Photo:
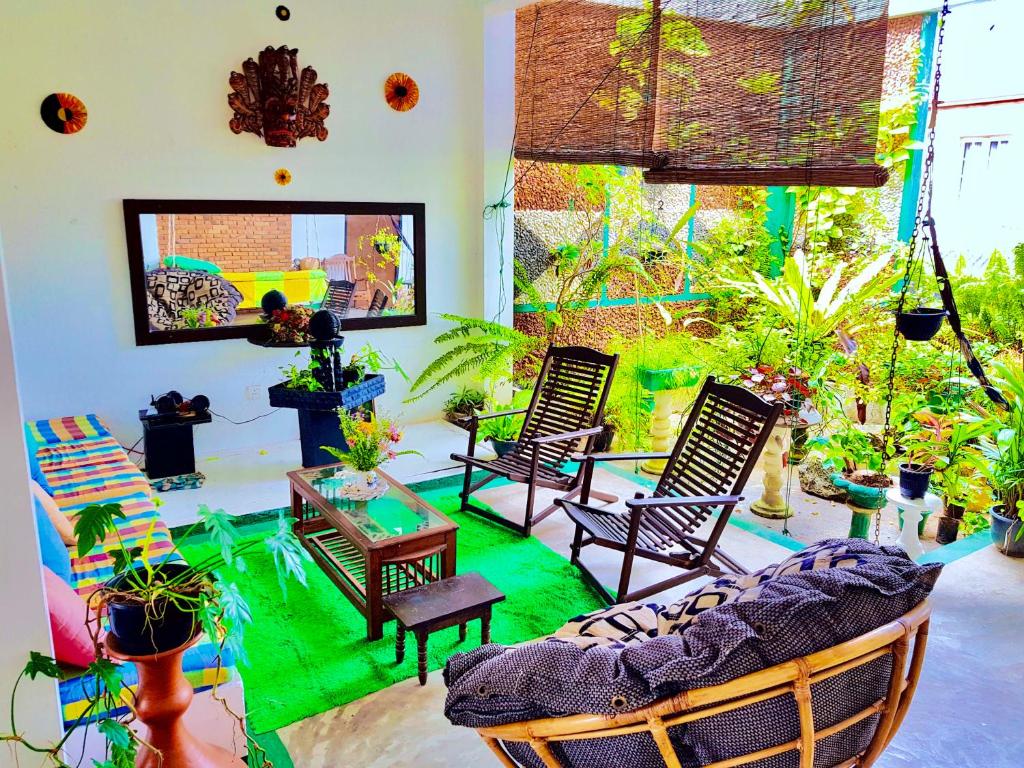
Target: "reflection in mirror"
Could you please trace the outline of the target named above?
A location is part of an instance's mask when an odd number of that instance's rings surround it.
[[[263,298],[271,290],[283,293],[289,305],[331,310],[341,322],[341,330],[423,324],[423,205],[404,204],[196,201],[124,201],[132,273],[138,343],[153,343],[251,336],[258,333],[264,321]]]

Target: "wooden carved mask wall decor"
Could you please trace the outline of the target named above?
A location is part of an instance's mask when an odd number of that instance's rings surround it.
[[[298,50],[282,46],[276,49],[269,46],[259,53],[258,62],[249,57],[242,65],[242,73],[232,71],[228,80],[233,92],[228,95],[228,103],[235,113],[228,125],[234,133],[250,132],[263,137],[267,145],[275,147],[294,147],[299,139],[315,135],[321,142],[327,138],[328,130],[323,124],[331,109],[325,101],[330,94],[326,83],[317,83],[317,73],[310,65],[298,72]]]

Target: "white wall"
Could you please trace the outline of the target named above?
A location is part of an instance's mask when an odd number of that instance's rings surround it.
[[[1024,222],[1019,215],[1020,178],[1024,175],[1024,77],[1024,46],[1020,46],[1020,33],[1024,26],[1024,4],[1018,0],[982,0],[955,6],[946,21],[939,111],[936,123],[935,214],[938,233],[948,266],[952,268],[959,254],[965,254],[970,271],[981,274],[993,249],[999,249],[1012,262],[1011,248],[1024,240]],[[983,155],[989,142],[1007,140],[987,164],[974,155],[964,180],[964,140],[982,141]]]
[[[0,32],[0,91],[5,97],[0,126],[0,226],[4,230],[16,359],[25,415],[33,419],[95,410],[125,442],[140,435],[136,410],[167,388],[210,395],[214,409],[240,421],[270,410],[265,400],[245,401],[245,387],[279,381],[278,367],[292,361],[290,352],[259,349],[239,340],[145,347],[135,347],[121,201],[125,198],[226,198],[414,202],[426,203],[428,326],[346,334],[350,347],[370,341],[416,373],[436,353],[430,341],[446,324],[434,317],[439,312],[479,315],[483,312],[482,221],[483,6],[472,0],[292,0],[290,22],[276,20],[273,4],[240,0],[197,0],[71,3],[54,0],[6,0]],[[228,128],[228,73],[270,44],[299,47],[300,66],[312,65],[331,89],[328,141],[304,140],[294,149],[271,149],[253,135],[234,136]],[[283,411],[240,428],[217,422],[197,430],[198,449],[212,451],[295,437],[295,413]],[[48,130],[39,119],[39,103],[50,91],[71,91],[86,102],[90,118],[83,132],[67,137]],[[388,108],[382,96],[383,79],[397,69],[414,75],[422,90],[418,108],[402,115]],[[444,393],[404,406],[405,386],[391,374],[382,407],[411,421],[435,416]],[[275,185],[272,172],[283,165],[295,176],[288,188]]]
[[[22,433],[18,390],[15,378],[9,327],[9,304],[3,267],[3,243],[0,237],[0,439],[0,485],[4,490],[4,504],[2,521],[3,541],[16,544],[0,548],[0,626],[0,688],[5,699],[32,650],[51,655],[51,643],[43,593],[39,548],[28,486],[28,472]],[[56,686],[52,680],[38,678],[19,685],[16,715],[18,727],[33,743],[45,745],[54,741],[59,732]],[[16,753],[6,745],[0,748],[0,767],[35,764],[30,753],[23,750]],[[9,732],[6,716],[0,732]]]

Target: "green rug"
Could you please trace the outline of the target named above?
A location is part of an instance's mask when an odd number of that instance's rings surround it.
[[[248,572],[236,580],[252,610],[254,621],[246,630],[244,643],[249,665],[238,665],[244,684],[250,728],[254,733],[264,733],[347,703],[416,674],[416,654],[414,648],[400,667],[394,663],[394,622],[386,623],[384,639],[370,643],[365,638],[365,620],[313,562],[308,564],[308,590],[291,583],[284,601],[269,556],[247,557]],[[582,581],[575,567],[535,538],[526,538],[471,514],[458,512],[458,496],[451,486],[420,492],[423,498],[459,524],[457,566],[459,572],[479,571],[508,597],[494,609],[491,641],[509,645],[549,634],[575,615],[603,607],[603,603]],[[450,654],[475,648],[479,643],[479,622],[470,624],[467,642],[459,644],[457,627],[430,636],[429,661],[431,671],[441,668]],[[194,563],[211,550],[210,544],[199,537],[182,543],[183,554]],[[243,535],[265,535],[267,515],[255,515],[256,522],[242,529]]]

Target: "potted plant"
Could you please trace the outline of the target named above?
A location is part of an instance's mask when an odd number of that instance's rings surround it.
[[[604,428],[601,434],[594,438],[593,447],[595,453],[610,452],[618,432],[623,427],[624,417],[622,406],[618,401],[614,402],[610,401],[606,404],[604,415]]]
[[[872,513],[883,508],[887,502],[887,490],[892,484],[891,479],[882,471],[884,464],[881,441],[879,437],[859,429],[851,423],[831,435],[814,438],[807,443],[824,454],[824,466],[832,471],[830,478],[836,487],[847,492],[847,502],[852,514],[849,537],[867,538]]]
[[[392,229],[385,227],[380,227],[370,236],[369,241],[370,245],[378,255],[391,258],[396,260],[401,248],[401,241],[398,235]]]
[[[461,427],[466,428],[473,415],[479,413],[486,407],[487,397],[483,391],[474,387],[464,385],[454,392],[446,401],[444,405],[444,412],[446,420]]]
[[[936,541],[941,544],[951,543],[957,539],[959,526],[971,498],[976,494],[989,470],[981,445],[981,439],[992,432],[992,421],[976,414],[965,412],[939,413],[932,409],[925,409],[914,416],[932,432],[926,450],[930,453],[933,470],[931,483],[943,500],[943,515],[938,518]]]
[[[404,436],[394,421],[384,418],[379,418],[373,413],[366,415],[360,412],[353,413],[340,408],[337,413],[339,430],[346,447],[342,450],[330,445],[323,445],[322,449],[351,471],[351,477],[345,478],[340,496],[352,499],[370,499],[379,497],[387,491],[388,485],[378,477],[377,469],[388,461],[402,455],[421,455],[417,450],[394,450]]]
[[[385,392],[385,378],[381,371],[392,369],[407,379],[401,365],[366,344],[344,367],[340,361],[342,352],[339,339],[328,343],[311,345],[309,364],[301,369],[294,365],[281,369],[288,379],[269,388],[270,404],[275,407],[295,408],[298,413],[303,467],[310,467],[333,463],[333,455],[322,448],[328,445],[344,452],[346,444],[337,427],[337,409],[342,408],[352,412]]]
[[[366,380],[368,374],[378,374],[384,370],[392,370],[398,373],[404,380],[409,381],[408,377],[398,362],[377,350],[367,343],[355,354],[351,358],[348,364],[342,367],[341,371],[343,384],[347,387],[359,384]]]
[[[1009,408],[993,413],[992,417],[996,425],[994,432],[983,444],[983,451],[989,462],[988,479],[998,500],[990,509],[992,541],[1000,552],[1012,557],[1024,557],[1024,373],[1019,362],[1015,366],[999,362],[993,368],[992,379],[999,387],[1008,403]]]
[[[127,724],[145,708],[150,714],[146,725],[173,729],[182,727],[176,718],[163,722],[154,713],[163,702],[152,699],[154,692],[130,688],[123,669],[108,658],[108,647],[115,648],[119,654],[145,656],[172,651],[190,642],[201,630],[224,651],[225,647],[240,655],[244,628],[251,620],[251,612],[230,576],[243,571],[245,555],[261,549],[271,553],[283,592],[290,577],[306,585],[304,561],[312,559],[292,532],[290,519],[280,516],[276,532],[264,539],[242,539],[234,527],[234,519],[222,510],[199,506],[199,519],[179,540],[201,530],[217,544],[217,553],[192,565],[179,558],[178,548],[157,558],[151,557],[147,538],[142,546],[130,547],[124,542],[115,521],[126,518],[119,503],[86,506],[78,514],[74,530],[79,558],[87,556],[99,542],[115,541],[113,577],[90,598],[90,614],[85,619],[96,651],[85,673],[91,684],[82,686],[87,698],[79,717],[56,744],[40,745],[27,740],[15,726],[16,693],[21,680],[40,676],[59,679],[65,674],[52,657],[33,651],[10,696],[11,733],[0,734],[0,739],[39,755],[54,768],[68,768],[62,753],[74,731],[95,726],[108,742],[108,760],[100,768],[134,768],[139,750],[150,746]],[[246,732],[244,719],[229,710],[248,743],[250,754],[261,765],[270,765],[263,750]],[[98,618],[106,610],[110,631],[103,636]],[[128,714],[121,718],[114,714],[128,702]]]
[[[920,428],[900,440],[904,460],[898,463],[900,495],[908,499],[922,499],[927,493],[937,458],[942,452],[942,433],[929,412],[914,413],[914,419]]]
[[[512,451],[517,446],[517,439],[522,428],[523,422],[522,416],[516,415],[508,415],[481,421],[477,433],[478,441],[489,440],[496,454],[500,457]]]

